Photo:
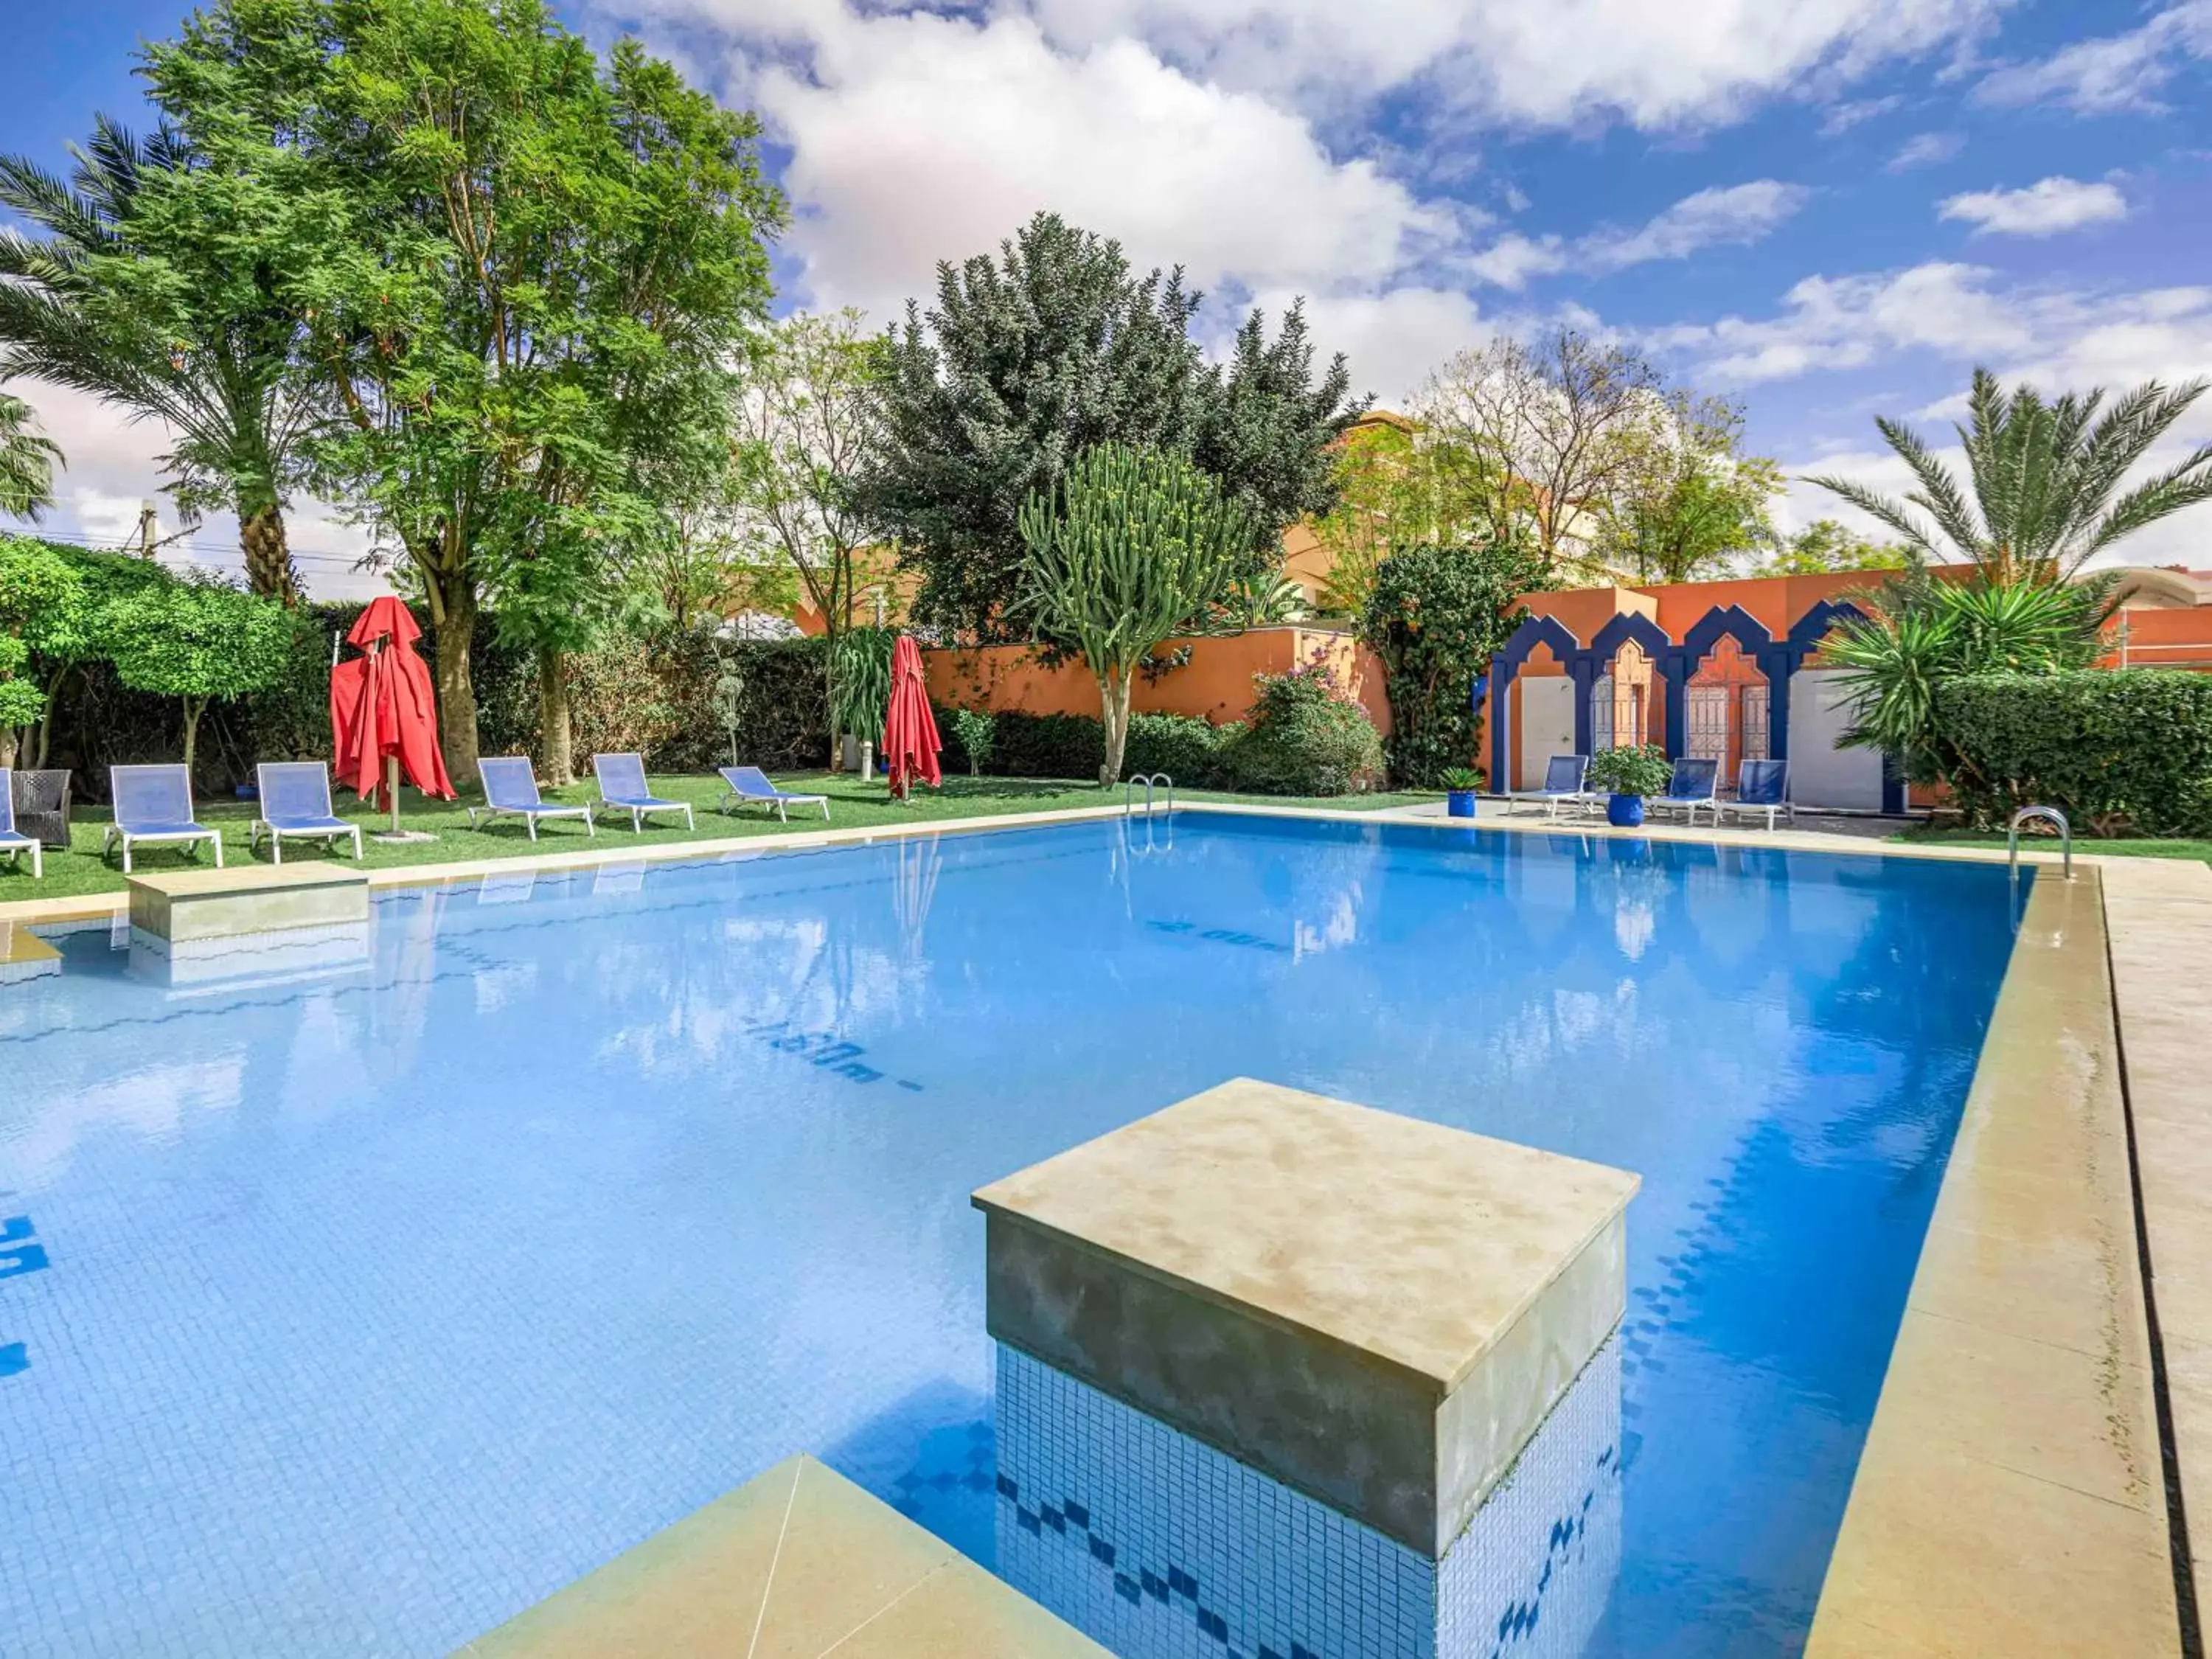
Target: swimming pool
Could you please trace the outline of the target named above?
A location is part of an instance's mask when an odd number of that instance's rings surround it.
[[[1802,1645],[2011,938],[2005,872],[1979,866],[1188,812],[1148,827],[1097,822],[393,892],[378,900],[369,963],[249,983],[165,984],[100,931],[68,935],[61,974],[0,992],[0,1435],[9,1542],[0,1553],[0,1653],[442,1655],[795,1449],[809,1449],[984,1560],[993,1553],[992,1348],[984,1333],[978,1185],[1233,1075],[1250,1074],[1637,1170],[1622,1367],[1621,1566],[1592,1654],[1789,1654]]]

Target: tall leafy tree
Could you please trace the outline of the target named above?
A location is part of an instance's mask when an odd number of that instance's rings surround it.
[[[990,257],[939,265],[936,304],[926,313],[912,302],[891,339],[883,395],[885,447],[869,485],[873,514],[920,579],[916,619],[984,642],[1024,638],[1028,625],[1015,614],[1025,554],[1018,519],[1031,495],[1054,491],[1079,454],[1109,442],[1191,458],[1243,509],[1246,573],[1257,574],[1279,558],[1279,532],[1304,514],[1326,511],[1334,501],[1327,447],[1355,414],[1341,358],[1316,379],[1303,315],[1295,307],[1272,343],[1256,313],[1244,320],[1228,368],[1208,364],[1188,331],[1203,296],[1185,289],[1180,270],[1136,276],[1117,244],[1041,213]]]
[[[1809,478],[1894,530],[1917,555],[1933,562],[1971,562],[1992,584],[2062,582],[2122,539],[2179,510],[2212,499],[2212,445],[2199,447],[2179,463],[2124,489],[2128,477],[2207,388],[2201,380],[2171,388],[2150,380],[2110,402],[2102,388],[2048,400],[2025,383],[2008,393],[1992,374],[1978,367],[1973,373],[1967,423],[1955,428],[1968,468],[1964,483],[1908,426],[1878,416],[1881,434],[1914,475],[1917,487],[1899,501],[1851,479],[1826,476]]]
[[[538,0],[220,0],[153,59],[155,88],[219,85],[248,130],[277,135],[258,164],[270,177],[299,167],[322,213],[313,253],[291,288],[308,333],[301,350],[334,416],[313,453],[318,481],[347,497],[393,546],[432,612],[447,762],[457,776],[474,774],[477,741],[469,653],[488,599],[539,655],[544,757],[556,777],[567,771],[566,657],[620,611],[619,572],[640,540],[659,529],[661,459],[726,416],[726,365],[771,292],[764,239],[781,223],[781,199],[758,172],[753,120],[721,109],[630,41],[602,61]]]
[[[182,758],[188,769],[195,762],[198,726],[208,706],[265,689],[279,681],[289,664],[295,639],[295,619],[276,603],[216,581],[170,580],[146,585],[111,602],[105,623],[108,650],[120,681],[136,689],[180,700],[182,709]]]
[[[1607,553],[1646,581],[1683,582],[1721,575],[1733,562],[1772,540],[1770,505],[1781,487],[1780,472],[1772,461],[1742,452],[1743,413],[1740,404],[1678,392],[1668,398],[1664,416],[1642,427],[1637,440],[1644,452],[1604,512]]]
[[[1028,550],[1018,610],[1042,635],[1079,649],[1098,684],[1105,743],[1100,781],[1109,785],[1120,777],[1134,678],[1152,652],[1192,617],[1224,601],[1248,554],[1250,533],[1244,508],[1230,501],[1216,479],[1175,453],[1106,444],[1079,453],[1055,489],[1034,491],[1022,508],[1019,527]]]
[[[65,464],[59,447],[39,431],[37,420],[29,404],[22,399],[0,392],[0,514],[35,521],[54,504],[53,481],[56,467]]]
[[[1850,531],[1836,519],[1820,518],[1787,537],[1778,537],[1768,551],[1749,573],[1759,576],[1836,574],[1843,572],[1904,569],[1912,562],[1912,551],[1899,542],[1879,542]]]
[[[864,483],[881,455],[883,430],[877,389],[883,369],[884,343],[865,334],[861,313],[848,310],[824,314],[796,313],[763,331],[753,343],[738,409],[734,500],[748,538],[786,561],[824,623],[827,706],[836,709],[841,702],[835,679],[861,584],[871,573],[866,554],[872,538]],[[840,724],[832,720],[833,744]]]
[[[313,398],[293,371],[302,326],[288,293],[321,204],[291,171],[255,165],[271,149],[275,116],[241,111],[217,80],[163,76],[158,47],[149,60],[156,95],[174,118],[143,139],[102,116],[66,179],[22,157],[0,158],[0,201],[34,228],[0,230],[0,377],[31,376],[91,393],[135,418],[161,422],[174,441],[167,459],[173,493],[187,515],[216,506],[235,512],[247,575],[256,592],[295,603],[299,589],[284,527],[285,501],[301,478],[305,444],[317,421]]]

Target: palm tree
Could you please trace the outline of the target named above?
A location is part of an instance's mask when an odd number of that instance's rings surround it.
[[[32,376],[94,394],[137,419],[159,419],[176,435],[167,462],[179,503],[189,513],[217,503],[236,510],[248,576],[254,592],[294,603],[299,592],[283,526],[283,503],[315,411],[290,369],[299,328],[253,239],[273,211],[207,167],[184,137],[165,125],[143,142],[102,116],[67,181],[22,157],[0,157],[0,202],[47,234],[0,229],[0,377]]]
[[[2025,384],[2007,395],[1993,374],[1978,368],[1973,374],[1968,426],[1956,428],[1966,456],[1969,488],[1937,461],[1919,436],[1899,422],[1877,417],[1882,436],[1911,471],[1919,487],[1900,501],[1836,476],[1808,477],[1897,532],[1917,553],[1937,563],[1971,562],[1992,585],[2063,582],[2114,543],[2175,512],[2212,498],[2212,446],[2199,447],[2183,462],[2116,496],[2128,474],[2207,389],[2201,380],[2169,389],[2154,380],[2106,404],[2102,388],[2047,401]]]
[[[55,503],[52,490],[55,467],[65,464],[59,447],[36,430],[38,422],[29,404],[20,398],[0,392],[0,514],[35,521]]]

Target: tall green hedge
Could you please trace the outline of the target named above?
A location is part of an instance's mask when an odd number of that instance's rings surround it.
[[[1972,822],[1994,826],[2019,805],[2036,801],[2061,808],[2075,826],[2100,836],[2127,830],[2160,836],[2212,836],[2212,675],[2162,670],[2090,671],[2038,674],[2002,673],[1956,677],[1937,692],[1938,722],[1963,762],[1950,781],[1954,797]]]

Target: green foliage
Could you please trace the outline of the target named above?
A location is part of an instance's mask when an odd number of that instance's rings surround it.
[[[538,653],[544,763],[557,781],[568,760],[564,658],[633,620],[623,589],[640,561],[678,533],[670,520],[727,435],[732,362],[770,295],[765,238],[781,222],[781,199],[759,173],[752,120],[725,111],[630,40],[600,58],[536,0],[220,0],[148,57],[155,100],[225,167],[264,189],[283,185],[306,216],[283,270],[283,295],[301,326],[293,375],[333,417],[312,435],[312,481],[375,525],[403,554],[436,625],[449,764],[465,775],[475,755],[477,711],[466,695],[476,615],[489,599],[509,638]]]
[[[1771,539],[1769,505],[1782,486],[1774,462],[1742,453],[1743,413],[1740,404],[1678,393],[1667,400],[1668,417],[1638,435],[1629,447],[1630,461],[1607,522],[1613,552],[1644,581],[1683,582],[1720,575],[1735,557]]]
[[[1532,550],[1510,541],[1462,547],[1416,547],[1395,551],[1381,562],[1361,624],[1362,636],[1383,662],[1394,728],[1388,747],[1390,775],[1402,787],[1434,787],[1446,767],[1465,764],[1478,753],[1482,732],[1469,696],[1474,678],[1489,673],[1492,659],[1517,626],[1517,596],[1553,586],[1553,566]]]
[[[1992,374],[1978,368],[1973,373],[1967,425],[1955,428],[1966,453],[1969,483],[1963,486],[1911,428],[1882,416],[1875,422],[1885,440],[1913,473],[1918,487],[1898,501],[1852,480],[1832,477],[1810,478],[1892,528],[1927,560],[1971,562],[1991,584],[2062,582],[2118,541],[2180,509],[2212,499],[2212,445],[2200,447],[2185,459],[2120,495],[2125,477],[2205,391],[2205,382],[2192,381],[2170,390],[2154,380],[2124,394],[2106,410],[2103,388],[2047,402],[2025,382],[2008,395]]]
[[[829,651],[832,730],[873,743],[881,743],[892,685],[892,659],[898,631],[889,628],[864,627],[845,630]]]
[[[1953,775],[1954,799],[1971,824],[1998,827],[2017,806],[2033,802],[2059,806],[2077,829],[2106,836],[2125,830],[2153,836],[2212,836],[2212,676],[2179,671],[2076,670],[2039,674],[2009,672],[1966,675],[1946,680],[1937,692],[1937,720],[1957,760]]]
[[[949,711],[946,718],[939,722],[940,730],[948,739],[947,749],[956,748],[964,757],[970,775],[979,775],[993,761],[997,717],[989,710],[976,708],[960,708]]]
[[[66,180],[22,156],[0,160],[0,199],[36,232],[0,232],[0,376],[33,375],[88,393],[134,417],[160,420],[173,436],[167,459],[173,492],[185,512],[219,507],[236,513],[249,576],[257,592],[292,601],[297,588],[282,517],[288,494],[304,479],[305,444],[322,416],[319,401],[298,370],[305,333],[295,285],[315,259],[331,202],[276,138],[281,116],[240,105],[236,76],[169,75],[171,46],[148,52],[147,70],[163,123],[143,140],[102,116]],[[222,28],[221,16],[189,27]]]
[[[1459,767],[1443,769],[1439,780],[1444,788],[1455,793],[1480,790],[1485,781],[1486,775],[1480,769]]]
[[[1134,276],[1119,246],[1041,213],[1002,246],[996,264],[988,255],[939,265],[936,306],[925,313],[913,303],[889,343],[883,401],[885,447],[868,489],[875,517],[920,579],[916,618],[984,644],[1022,639],[1029,629],[1016,610],[1027,550],[1019,516],[1030,498],[1056,495],[1069,468],[1088,449],[1111,443],[1182,455],[1215,477],[1240,519],[1239,573],[1255,574],[1279,564],[1282,528],[1333,503],[1328,446],[1358,407],[1347,403],[1348,377],[1340,357],[1316,379],[1303,310],[1293,303],[1272,343],[1256,311],[1243,323],[1227,368],[1207,365],[1189,330],[1202,296],[1184,291],[1179,272]]]
[[[1133,677],[1154,649],[1188,620],[1224,603],[1240,569],[1249,524],[1242,509],[1226,502],[1216,481],[1177,455],[1108,444],[1086,451],[1074,461],[1057,493],[1034,493],[1022,510],[1019,526],[1029,548],[1019,607],[1042,638],[1080,650],[1098,682],[1106,742],[1099,780],[1109,784],[1119,779]]]
[[[56,466],[65,464],[59,447],[37,430],[37,422],[29,404],[19,398],[0,392],[0,514],[35,521],[54,504],[53,479]]]
[[[188,768],[194,761],[198,720],[209,702],[233,699],[269,687],[281,678],[293,656],[295,623],[283,606],[214,581],[178,580],[153,585],[111,602],[106,621],[108,652],[120,681],[133,688],[180,700],[184,704],[183,757]]]
[[[1911,571],[1876,592],[1860,597],[1865,617],[1843,623],[1823,642],[1823,659],[1844,672],[1840,681],[1852,704],[1853,723],[1842,740],[1846,746],[1875,747],[1895,757],[1909,781],[1922,785],[1954,781],[1960,760],[1937,718],[1937,696],[1946,681],[1964,675],[2006,672],[2043,672],[2089,666],[2100,653],[2100,631],[2112,608],[2110,579],[2073,585],[1991,583],[1978,577],[1953,582]]]
[[[18,729],[44,720],[49,692],[35,672],[34,658],[49,630],[65,631],[76,622],[83,608],[84,585],[71,562],[49,544],[22,538],[0,536],[0,764],[11,764],[15,757]]]
[[[1672,779],[1673,763],[1661,746],[1655,744],[1620,746],[1599,751],[1591,757],[1587,771],[1588,787],[1593,790],[1626,795],[1647,796],[1663,793]]]
[[[1256,693],[1248,726],[1226,752],[1229,769],[1237,788],[1255,793],[1327,796],[1371,790],[1380,782],[1384,768],[1381,738],[1363,709],[1341,696],[1325,667],[1311,667],[1274,676],[1255,676]]]
[[[1819,519],[1790,537],[1776,541],[1768,553],[1748,573],[1756,577],[1834,574],[1863,570],[1899,570],[1912,563],[1912,550],[1902,544],[1877,542],[1851,532],[1833,518]]]
[[[1231,759],[1247,727],[1235,721],[1218,726],[1204,718],[1160,714],[1132,714],[1123,768],[1124,776],[1165,775],[1182,788],[1224,788],[1231,787]]]

